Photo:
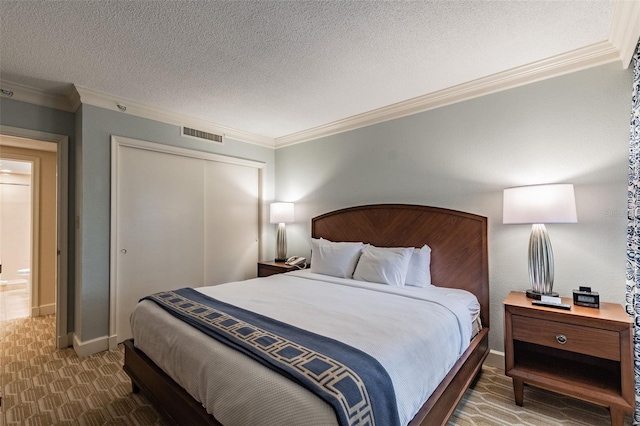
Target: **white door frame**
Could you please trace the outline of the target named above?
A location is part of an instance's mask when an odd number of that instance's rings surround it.
[[[57,247],[58,251],[57,262],[56,297],[56,347],[60,349],[68,347],[71,341],[67,326],[68,314],[68,305],[67,301],[68,289],[68,225],[68,160],[69,140],[68,136],[13,127],[0,125],[0,134],[10,136],[48,142],[57,143]]]
[[[119,148],[128,147],[188,157],[258,168],[258,236],[262,235],[262,214],[263,204],[265,163],[183,148],[112,135],[111,140],[111,207],[110,216],[111,220],[110,231],[110,300],[109,323],[109,350],[117,348],[116,308],[117,294],[117,256],[118,244],[117,237],[118,221],[118,168]],[[262,258],[264,241],[260,241],[258,257]]]

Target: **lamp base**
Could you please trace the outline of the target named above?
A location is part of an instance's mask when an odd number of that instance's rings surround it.
[[[286,261],[287,255],[287,249],[286,232],[285,223],[279,223],[277,228],[276,235],[276,239],[277,243],[276,248],[276,261],[279,262]]]
[[[528,299],[529,298],[536,300],[541,300],[542,295],[555,297],[559,297],[559,294],[555,292],[552,292],[545,294],[531,290],[530,289],[526,291],[526,295]]]

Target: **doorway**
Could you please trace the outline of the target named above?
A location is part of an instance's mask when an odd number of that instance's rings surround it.
[[[68,295],[67,271],[68,265],[68,214],[68,137],[66,136],[0,125],[0,158],[6,160],[28,162],[32,164],[31,187],[32,191],[31,222],[31,264],[28,271],[31,285],[30,300],[30,316],[55,314],[56,330],[56,348],[67,348],[71,340],[68,325],[67,299]]]
[[[4,321],[31,316],[32,282],[31,278],[32,252],[32,209],[33,205],[32,176],[33,163],[26,161],[18,161],[8,160],[0,158],[0,321]]]

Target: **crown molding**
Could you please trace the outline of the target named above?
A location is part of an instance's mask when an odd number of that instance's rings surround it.
[[[637,45],[640,40],[640,0],[626,0],[622,1],[615,1],[614,5],[613,16],[609,40],[612,45],[620,52],[620,58],[625,69],[629,67],[633,55]]]
[[[67,97],[62,95],[54,95],[28,86],[4,80],[0,80],[0,89],[11,91],[14,94],[11,96],[1,93],[1,97],[38,105],[70,112],[74,112],[75,110],[71,108],[67,101]]]
[[[274,148],[274,143],[273,139],[267,137],[221,125],[205,120],[166,110],[124,98],[115,96],[81,86],[74,85],[77,96],[70,97],[76,105],[82,104],[86,104],[114,111],[175,125],[196,128],[200,130],[217,134],[223,134],[225,137],[270,148]],[[127,110],[123,111],[117,105],[125,106]]]
[[[289,135],[275,138],[276,149],[339,133],[411,115],[467,100],[566,74],[603,64],[613,62],[620,59],[619,51],[608,40],[599,43],[539,61],[454,86],[347,118]]]
[[[81,104],[81,100],[80,95],[75,85],[73,85],[67,97],[68,103],[74,112],[79,108]]]
[[[222,134],[229,138],[270,148],[274,148],[274,140],[271,138],[224,126],[204,120],[158,108],[128,99],[118,97],[81,86],[73,85],[68,95],[53,95],[38,89],[0,79],[0,88],[12,92],[11,96],[1,93],[1,97],[71,112],[77,111],[81,104],[87,104],[123,113],[179,126],[186,126],[213,133]],[[117,104],[126,105],[126,111],[122,111],[118,108]]]
[[[208,132],[224,135],[229,138],[270,148],[274,147],[273,139],[252,133],[220,125],[212,122],[165,110],[128,99],[118,97],[81,86],[74,85],[67,96],[50,94],[32,87],[0,79],[0,88],[13,92],[12,97],[0,92],[1,97],[69,112],[76,112],[81,104],[86,104],[165,123],[194,128]],[[118,108],[118,104],[127,106],[125,113]]]

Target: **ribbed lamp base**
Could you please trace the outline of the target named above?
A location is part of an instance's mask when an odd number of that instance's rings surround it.
[[[553,295],[554,269],[553,253],[549,237],[544,224],[533,224],[529,244],[529,275],[531,287],[528,293],[543,295]]]
[[[279,262],[286,261],[287,246],[286,235],[286,229],[284,223],[279,223],[277,228],[276,237],[277,244],[276,251],[276,257],[275,261]]]

